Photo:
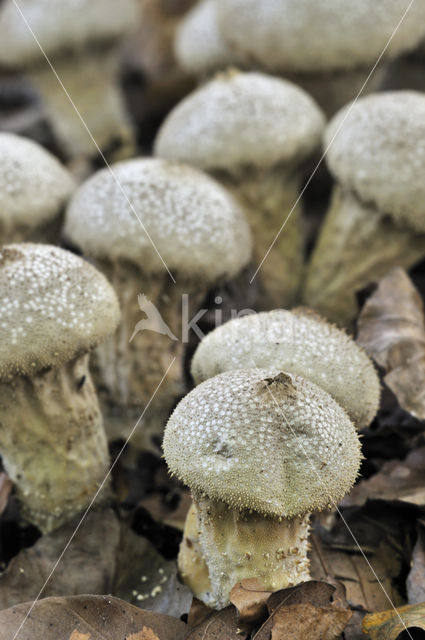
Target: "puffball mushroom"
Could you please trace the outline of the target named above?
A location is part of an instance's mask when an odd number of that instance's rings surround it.
[[[35,142],[13,134],[0,132],[0,245],[12,242],[29,241],[53,241],[58,238],[64,206],[74,189],[74,182],[69,172],[60,164],[56,158]]]
[[[287,81],[255,73],[241,73],[233,70],[218,76],[188,96],[171,111],[159,131],[155,146],[156,155],[164,158],[177,159],[205,170],[222,182],[242,203],[253,231],[255,267],[262,261],[290,211],[296,203],[303,174],[303,165],[317,149],[324,124],[323,115],[312,99],[302,90]],[[258,306],[267,309],[291,305],[298,294],[303,265],[303,244],[300,215],[301,206],[296,206],[262,266],[260,276],[264,292]]]
[[[0,64],[5,68],[22,69],[28,74],[45,101],[49,120],[65,155],[70,157],[97,155],[97,149],[66,94],[67,91],[99,147],[106,152],[119,149],[122,155],[128,155],[134,148],[133,133],[124,108],[117,81],[117,44],[138,22],[138,8],[136,0],[66,0],[20,0],[18,9],[12,0],[4,0],[0,7]],[[44,54],[48,56],[65,90],[46,61]]]
[[[220,33],[217,15],[217,8],[215,0],[200,0],[187,14],[183,19],[176,32],[174,40],[175,55],[180,66],[184,71],[195,76],[203,77],[210,73],[236,64],[237,56],[227,47]]]
[[[262,368],[277,367],[288,373],[296,374],[308,379],[326,391],[342,406],[358,429],[368,427],[378,410],[380,394],[380,383],[373,364],[366,352],[345,333],[319,316],[304,309],[297,309],[292,311],[276,310],[233,319],[209,333],[198,346],[192,360],[191,371],[196,384],[225,371],[256,367]]]
[[[96,377],[107,418],[107,427],[111,435],[127,435],[147,403],[152,401],[140,427],[132,437],[132,445],[143,447],[152,446],[151,437],[162,436],[164,426],[174,404],[184,391],[183,362],[184,344],[188,338],[182,331],[183,322],[186,327],[210,288],[236,275],[250,259],[251,237],[243,212],[231,196],[215,181],[198,170],[178,163],[151,158],[127,161],[113,166],[114,177],[107,168],[99,171],[78,189],[68,207],[64,232],[67,238],[95,261],[115,287],[121,303],[122,321],[117,334],[97,351]],[[152,397],[174,357],[175,361],[156,396]],[[138,325],[144,312],[149,318]],[[175,275],[174,283],[167,268]],[[128,198],[124,197],[120,185]]]
[[[5,469],[15,484],[24,518],[38,526],[44,534],[65,522],[87,506],[105,477],[109,463],[107,445],[102,418],[88,366],[89,352],[115,330],[119,317],[119,308],[115,293],[102,274],[77,256],[53,246],[27,243],[4,246],[0,250],[0,287],[2,302],[0,314],[0,453]]]
[[[326,157],[329,168],[336,181],[330,207],[324,222],[308,268],[303,294],[304,302],[340,324],[351,324],[357,312],[356,292],[374,280],[380,279],[394,266],[409,268],[425,256],[425,184],[423,178],[425,171],[425,96],[420,92],[400,91],[367,96],[355,103],[347,116],[348,106],[339,112],[329,124],[325,134],[325,145],[330,144]]]
[[[361,458],[359,441],[354,426],[344,411],[329,394],[313,383],[301,377],[268,369],[247,369],[225,372],[200,384],[179,403],[169,420],[165,431],[163,449],[169,469],[191,488],[198,517],[199,542],[209,573],[211,591],[199,593],[192,581],[195,595],[211,607],[222,608],[228,604],[230,589],[243,578],[256,577],[265,589],[275,590],[297,584],[309,579],[308,551],[309,513],[328,509],[347,493],[356,479]],[[200,584],[206,583],[202,574]]]
[[[407,5],[394,0],[343,2],[338,0],[274,0],[216,0],[216,9],[220,34],[228,48],[236,53],[246,66],[260,69],[289,78],[301,86],[314,97],[327,114],[331,115],[362,91],[372,91],[380,84],[382,63],[368,80],[369,74],[379,58],[391,59],[402,53],[414,49],[423,37],[425,17],[425,3],[421,0],[412,4],[404,16]],[[396,28],[402,17],[404,21]]]

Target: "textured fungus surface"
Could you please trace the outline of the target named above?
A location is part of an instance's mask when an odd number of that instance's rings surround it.
[[[423,37],[423,24],[425,20],[425,3],[421,0],[413,3],[406,15],[400,30],[393,32],[408,5],[397,0],[360,0],[348,3],[337,0],[260,0],[217,0],[220,28],[225,40],[250,62],[256,61],[269,70],[304,71],[321,71],[343,69],[373,64],[385,48],[384,55],[389,57],[414,48]]]
[[[19,226],[34,228],[49,221],[57,215],[70,196],[74,188],[74,182],[69,172],[60,164],[56,158],[39,145],[32,141],[16,135],[7,133],[0,133],[0,228],[7,230]]]
[[[401,91],[368,96],[361,99],[352,107],[348,106],[343,109],[332,119],[326,131],[325,140],[326,146],[333,139],[327,155],[327,161],[331,171],[345,188],[353,190],[361,201],[374,204],[383,213],[391,214],[396,221],[407,225],[421,232],[425,232],[425,183],[423,177],[425,173],[425,96],[419,92]],[[340,126],[341,130],[335,135]]]
[[[194,169],[177,163],[156,159],[137,159],[113,165],[114,174],[122,186],[123,192],[108,169],[101,170],[80,187],[69,205],[64,233],[82,248],[84,253],[98,259],[125,260],[135,263],[145,274],[153,274],[166,270],[152,243],[175,276],[197,277],[205,282],[213,282],[221,277],[236,275],[249,259],[251,248],[250,232],[242,211],[233,198],[214,180]],[[128,200],[133,204],[133,212]]]
[[[225,372],[202,383],[182,400],[173,413],[166,427],[163,446],[169,469],[197,493],[222,502],[237,510],[251,509],[267,516],[293,517],[330,507],[343,497],[354,483],[360,463],[360,445],[354,426],[342,408],[324,391],[309,381],[297,376],[280,373],[276,370],[250,370]]]
[[[346,411],[357,427],[365,427],[371,422],[378,408],[380,393],[379,379],[371,361],[363,350],[345,332],[330,324],[320,317],[305,310],[286,311],[274,310],[233,320],[216,329],[204,338],[195,353],[192,363],[192,374],[197,384],[220,373],[230,370],[257,367],[279,367],[284,371],[300,375],[310,380],[328,392]]]
[[[115,329],[119,316],[118,302],[112,288],[102,274],[82,259],[64,250],[48,245],[36,245],[28,243],[3,246],[0,251],[0,289],[2,304],[0,311],[0,380],[7,380],[16,375],[32,375],[44,368],[57,366],[95,347]]]
[[[37,59],[44,60],[39,45],[22,17],[22,13],[47,55],[54,55],[60,51],[79,50],[90,42],[103,41],[117,38],[133,28],[139,18],[139,10],[135,0],[122,0],[118,3],[114,0],[52,0],[19,0],[19,12],[13,0],[6,0],[0,4],[0,60],[5,65],[24,65]]]
[[[168,116],[158,134],[155,151],[158,156],[185,161],[202,169],[238,172],[246,166],[268,168],[278,163],[283,164],[303,159],[312,153],[319,143],[324,122],[323,114],[307,93],[290,82],[256,73],[241,73],[232,70],[221,74],[185,98]]]

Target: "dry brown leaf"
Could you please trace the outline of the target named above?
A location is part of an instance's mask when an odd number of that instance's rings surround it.
[[[146,640],[184,640],[187,632],[187,625],[179,620],[166,615],[141,610],[117,598],[109,596],[93,596],[73,596],[65,598],[48,598],[37,601],[18,634],[15,640],[33,640],[41,638],[45,640],[56,640],[70,637],[74,640],[86,640],[86,635],[91,640],[111,640],[135,638]],[[9,640],[14,637],[30,609],[32,603],[25,603],[0,612],[0,640]]]
[[[369,635],[371,640],[397,640],[400,634],[406,632],[406,628],[410,633],[411,638],[414,631],[425,630],[425,603],[414,605],[409,605],[398,608],[396,612],[393,609],[365,616],[363,623],[363,632]]]
[[[243,580],[235,585],[230,592],[230,601],[236,608],[238,612],[238,622],[241,627],[248,630],[253,623],[260,624],[267,616],[267,602],[271,594],[271,591],[263,589],[256,578],[251,578]]]
[[[385,463],[378,473],[365,480],[360,481],[344,499],[341,504],[345,506],[363,506],[367,500],[375,499],[388,500],[395,500],[419,506],[425,505],[425,447],[411,452],[404,461],[393,460]]]
[[[146,627],[142,627],[144,628],[139,632],[135,634],[131,634],[127,636],[125,640],[160,640],[160,638],[154,633],[152,629]]]
[[[287,606],[283,605],[278,607],[255,635],[253,640],[303,640],[307,638],[311,640],[334,640],[340,636],[352,615],[350,610],[331,607],[317,607],[308,603]]]
[[[76,630],[73,630],[69,639],[70,640],[90,640],[91,636],[91,634],[90,633],[86,634],[83,634]]]
[[[401,407],[419,419],[425,419],[425,322],[423,301],[404,269],[396,268],[380,281],[376,290],[366,302],[360,314],[358,322],[358,342],[367,352],[387,372],[383,380],[396,396]]]
[[[236,609],[232,606],[218,611],[214,611],[210,609],[210,613],[202,618],[201,622],[189,632],[185,640],[246,640],[247,634],[239,628]]]

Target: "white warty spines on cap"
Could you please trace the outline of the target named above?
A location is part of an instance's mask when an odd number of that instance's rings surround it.
[[[81,258],[69,252],[50,245],[25,243],[3,246],[0,250],[0,295],[2,302],[0,313],[0,380],[7,380],[16,375],[32,375],[45,368],[58,366],[92,349],[114,331],[119,319],[119,306],[114,290],[103,275]]]
[[[259,367],[278,367],[285,371],[300,375],[310,380],[328,392],[345,410],[358,428],[369,426],[378,409],[380,396],[379,379],[373,364],[363,349],[344,332],[317,315],[302,309],[291,311],[277,310],[255,314],[232,320],[217,328],[207,335],[198,346],[192,361],[192,375],[197,384],[221,372],[236,369]]]
[[[267,516],[290,518],[331,507],[347,493],[356,479],[361,457],[359,440],[354,426],[345,412],[327,393],[313,383],[298,376],[267,369],[251,369],[223,373],[200,384],[178,404],[166,426],[163,447],[169,469],[194,491],[211,499],[221,501],[238,510],[253,510]]]
[[[149,158],[126,161],[112,166],[114,175],[107,169],[100,170],[79,188],[70,202],[66,217],[64,234],[80,247],[84,253],[98,259],[126,260],[135,264],[147,275],[165,272],[165,267],[157,253],[176,276],[201,278],[206,282],[213,282],[221,277],[231,277],[237,274],[249,260],[251,251],[251,239],[249,227],[239,206],[223,187],[210,177],[197,170],[179,163]]]
[[[13,134],[1,132],[0,137],[0,223],[6,226],[23,225],[29,228],[34,228],[53,219],[60,211],[70,196],[75,186],[70,173],[59,162],[56,158],[39,145],[31,140]]]

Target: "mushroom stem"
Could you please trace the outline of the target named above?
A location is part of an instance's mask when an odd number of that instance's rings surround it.
[[[360,91],[364,94],[378,90],[384,76],[385,68],[384,64],[382,69],[376,69],[371,77],[369,78],[365,87],[363,87],[370,72],[370,67],[361,67],[337,71],[333,71],[318,73],[287,73],[281,75],[298,85],[311,95],[320,106],[328,117],[332,116],[341,108],[354,99]]]
[[[149,406],[132,438],[132,444],[137,449],[152,449],[152,439],[161,438],[165,424],[175,403],[185,393],[185,386],[183,369],[184,343],[182,332],[182,295],[187,294],[188,307],[187,312],[189,320],[205,295],[205,283],[181,283],[178,277],[175,285],[166,272],[155,277],[142,274],[135,265],[119,261],[113,262],[101,261],[98,265],[114,287],[119,299],[122,313],[121,322],[116,333],[98,348],[93,355],[93,372],[105,420],[106,431],[110,439],[128,436],[145,407]],[[163,377],[174,358],[174,362],[163,381]],[[138,301],[143,295],[143,302]]]
[[[5,469],[16,485],[18,497],[22,505],[22,514],[25,519],[37,525],[44,534],[62,524],[84,509],[93,497],[106,475],[109,464],[108,449],[98,402],[88,367],[89,355],[85,354],[74,359],[58,368],[45,369],[32,377],[20,376],[11,378],[10,382],[0,382],[0,403],[2,414],[0,425],[0,448]]]
[[[47,115],[54,132],[66,155],[70,157],[86,156],[90,157],[99,154],[87,128],[101,150],[105,152],[110,160],[117,160],[129,157],[134,153],[134,135],[119,91],[117,77],[116,50],[89,49],[55,60],[55,70],[63,86],[59,82],[48,65],[42,64],[29,70],[30,79],[41,94],[46,104]],[[67,92],[71,98],[78,112],[69,99]]]
[[[240,202],[245,211],[253,235],[253,266],[256,270],[265,257],[257,276],[260,281],[260,295],[256,307],[260,310],[291,307],[297,300],[303,273],[303,258],[304,246],[301,221],[301,206],[299,202],[294,206],[299,196],[300,176],[289,172],[285,167],[278,166],[262,171],[248,168],[242,176],[236,177],[228,173],[215,175],[233,194]],[[277,235],[284,222],[285,225],[281,233]]]
[[[237,582],[246,578],[256,577],[262,586],[273,591],[298,584],[309,579],[309,562],[307,555],[309,548],[308,538],[309,532],[309,515],[290,519],[265,517],[259,513],[232,509],[224,503],[194,494],[194,502],[198,516],[198,524],[200,547],[208,568],[211,587],[206,604],[221,609],[229,604],[229,595],[232,588]]]
[[[395,224],[390,217],[385,215],[371,205],[363,204],[354,193],[336,186],[331,204],[308,268],[303,294],[304,302],[331,320],[346,325],[352,324],[357,312],[356,293],[369,283],[382,277],[396,264],[405,268],[409,268],[425,256],[425,234],[421,234]]]

